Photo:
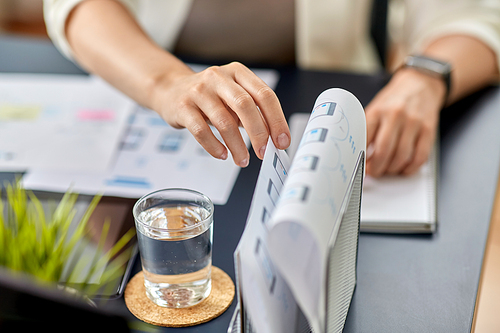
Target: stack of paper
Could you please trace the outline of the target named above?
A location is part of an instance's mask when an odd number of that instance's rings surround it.
[[[186,129],[180,130],[172,128],[155,112],[141,107],[98,77],[77,75],[0,74],[0,171],[13,172],[25,172],[23,183],[26,188],[35,190],[65,192],[70,189],[79,193],[92,195],[99,193],[110,196],[137,198],[157,189],[179,187],[200,191],[210,197],[215,204],[225,204],[230,194],[240,170],[234,163],[230,154],[225,161],[216,159],[208,154]],[[280,77],[276,71],[255,69],[255,73],[273,89]],[[248,147],[250,141],[242,128],[242,135]],[[196,70],[203,70],[204,66],[191,65]],[[223,142],[215,128],[213,133]]]
[[[12,74],[1,73],[0,78],[0,171],[21,172],[38,169],[75,172],[100,172],[106,170],[113,161],[114,154],[124,131],[127,119],[134,105],[130,100],[101,80],[95,77],[54,75]]]
[[[235,314],[231,329],[249,332],[246,328],[251,326],[253,332],[261,333],[268,332],[278,333],[301,332],[340,332],[343,327],[356,281],[356,267],[359,218],[366,141],[364,111],[358,100],[350,93],[340,89],[329,89],[318,97],[292,163],[285,151],[280,151],[269,141],[257,183],[245,229],[235,253],[239,307]]]

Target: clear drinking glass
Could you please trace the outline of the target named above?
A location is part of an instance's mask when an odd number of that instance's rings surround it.
[[[144,280],[147,296],[156,304],[164,307],[179,308],[188,307],[199,303],[209,295],[211,290],[211,272],[214,206],[211,200],[201,193],[186,189],[164,189],[145,195],[136,202],[133,209],[144,276]]]

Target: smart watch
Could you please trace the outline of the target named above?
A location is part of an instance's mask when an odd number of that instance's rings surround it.
[[[419,55],[410,55],[405,58],[404,67],[408,67],[413,68],[423,73],[436,77],[441,78],[445,84],[446,89],[444,102],[446,102],[451,88],[451,64],[447,62],[439,60],[425,56]]]

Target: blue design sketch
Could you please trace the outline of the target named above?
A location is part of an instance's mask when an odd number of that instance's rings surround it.
[[[179,151],[184,138],[183,133],[176,131],[169,131],[165,133],[164,133],[162,137],[161,137],[157,147],[160,152],[166,152],[170,153]]]
[[[319,161],[319,157],[314,155],[306,155],[300,157],[295,160],[293,166],[292,164],[291,172],[310,171],[315,171],[318,165]]]
[[[325,128],[315,128],[305,133],[299,145],[299,148],[308,143],[317,142],[324,142],[327,136],[328,130]]]
[[[272,181],[273,180],[269,179],[268,188],[267,187],[267,192],[274,206],[276,206],[277,203],[280,196],[280,195],[276,187]]]
[[[125,176],[117,176],[113,179],[110,179],[105,181],[106,185],[115,186],[133,187],[146,188],[151,188],[151,186],[149,182],[148,182],[146,178],[136,177],[137,178]]]
[[[274,154],[273,164],[274,168],[275,169],[282,184],[283,184],[286,178],[287,174],[287,173],[282,163],[277,154]]]
[[[319,116],[331,116],[334,114],[337,103],[332,102],[330,103],[324,103],[314,108],[311,114],[311,119],[315,118]]]
[[[290,185],[292,186],[288,187],[282,195],[280,200],[285,203],[286,202],[294,201],[305,202],[307,201],[309,191],[309,187],[305,185]]]
[[[121,143],[121,149],[124,150],[135,150],[139,148],[142,143],[144,138],[146,134],[144,129],[136,128],[130,128]]]
[[[257,239],[255,253],[258,263],[261,268],[264,275],[265,280],[269,289],[269,292],[272,296],[276,283],[276,271],[262,242],[259,237]]]

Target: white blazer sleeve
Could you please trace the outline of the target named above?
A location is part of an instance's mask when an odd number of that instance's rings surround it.
[[[486,44],[496,53],[497,61],[500,69],[500,1],[496,0],[455,0],[451,1],[443,0],[407,0],[407,17],[405,31],[406,33],[407,49],[409,53],[419,52],[433,41],[443,36],[460,34],[474,37]]]
[[[65,34],[65,26],[66,20],[71,10],[83,0],[44,0],[43,5],[44,19],[48,35],[56,47],[64,56],[73,61],[74,61],[74,56]],[[133,15],[137,16],[138,6],[138,0],[120,0],[128,9]]]

